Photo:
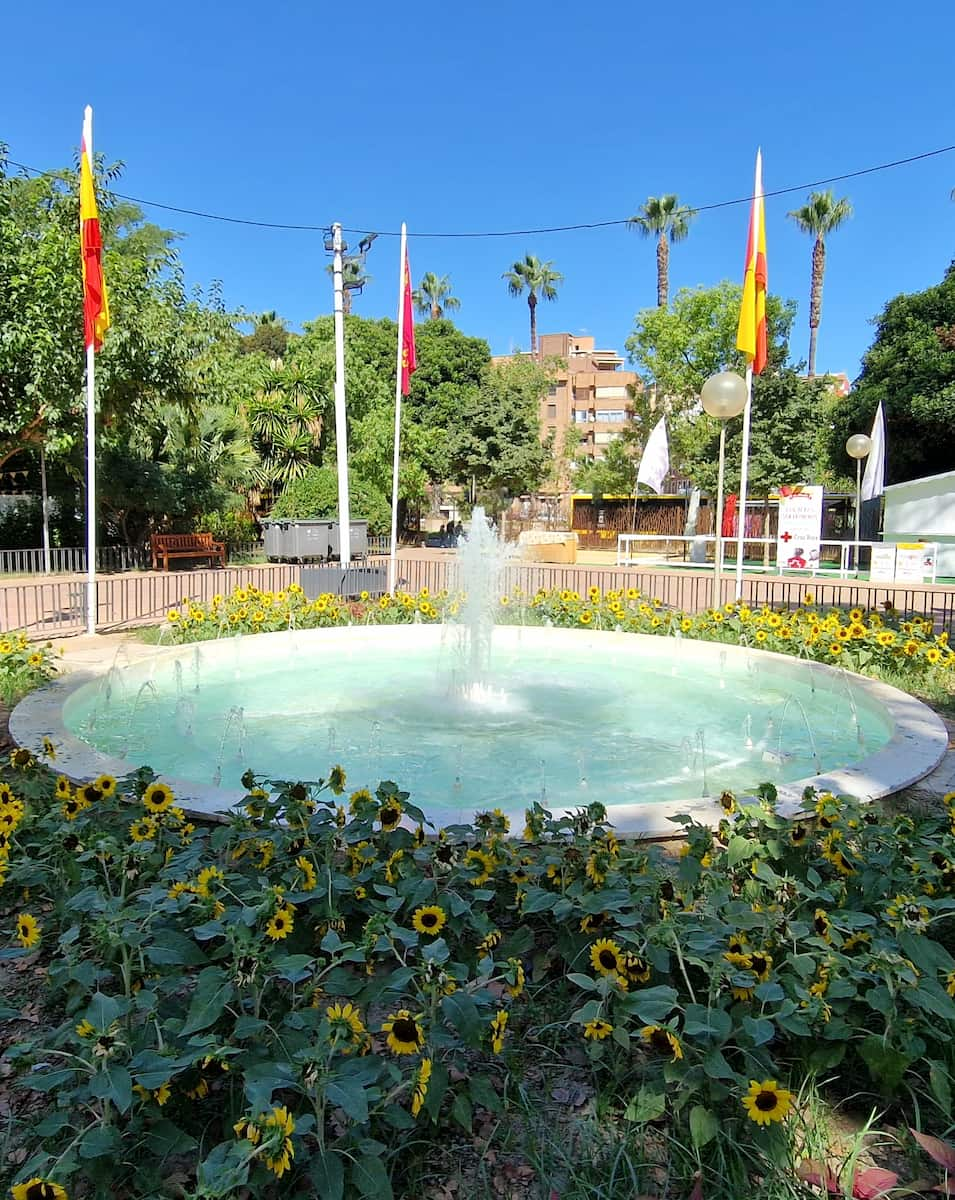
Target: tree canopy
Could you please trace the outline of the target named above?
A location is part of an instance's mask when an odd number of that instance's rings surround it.
[[[876,331],[873,343],[863,358],[862,371],[851,392],[833,404],[828,442],[830,458],[848,475],[852,467],[843,447],[850,433],[869,433],[878,403],[883,403],[886,420],[887,465],[886,483],[895,483],[952,470],[951,437],[952,414],[955,409],[955,262],[951,263],[941,282],[920,292],[897,296],[888,302],[875,321]]]

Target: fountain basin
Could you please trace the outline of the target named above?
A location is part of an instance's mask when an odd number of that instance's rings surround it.
[[[616,633],[506,626],[493,630],[488,678],[464,686],[453,626],[356,627],[259,635],[160,649],[123,669],[70,677],[28,696],[11,715],[11,731],[19,743],[38,749],[45,735],[59,746],[57,766],[77,778],[153,766],[193,812],[220,813],[244,794],[237,780],[246,767],[277,778],[318,778],[337,762],[347,770],[349,790],[394,778],[437,825],[470,820],[476,810],[500,806],[519,833],[525,807],[537,799],[557,814],[600,799],[620,831],[662,835],[674,831],[667,817],[680,811],[711,822],[720,816],[716,799],[725,787],[744,795],[765,779],[778,785],[782,811],[797,812],[805,785],[874,798],[903,788],[933,770],[948,747],[946,730],[932,710],[895,688],[827,666],[761,651],[704,642]]]

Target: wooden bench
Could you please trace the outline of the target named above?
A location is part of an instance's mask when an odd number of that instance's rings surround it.
[[[214,541],[210,533],[197,533],[193,534],[156,534],[151,536],[152,570],[169,569],[169,560],[183,558],[208,558],[211,562],[217,559],[222,567],[226,567],[226,548],[224,543]]]

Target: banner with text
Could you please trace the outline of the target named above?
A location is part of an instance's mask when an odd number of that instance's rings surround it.
[[[815,570],[819,566],[822,523],[823,489],[820,485],[780,489],[780,500],[777,543],[777,564],[779,568],[807,570]]]

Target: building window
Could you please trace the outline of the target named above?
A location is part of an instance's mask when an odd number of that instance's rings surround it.
[[[557,407],[556,403],[549,403],[547,406],[547,416],[550,420],[556,418],[557,414]]]
[[[553,396],[557,395],[558,389],[558,384],[551,384],[548,390],[548,395]]]
[[[587,410],[583,409],[574,409],[572,414],[574,423],[578,424],[587,422],[590,418]]]
[[[598,409],[596,412],[596,420],[611,423],[621,423],[627,420],[627,415],[626,410],[614,409]]]

